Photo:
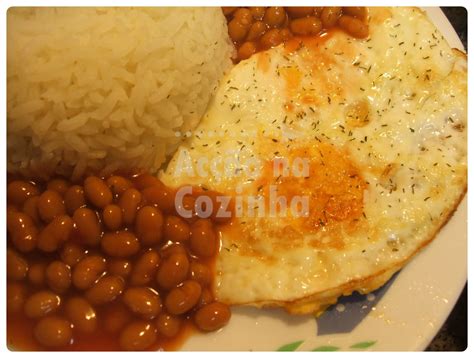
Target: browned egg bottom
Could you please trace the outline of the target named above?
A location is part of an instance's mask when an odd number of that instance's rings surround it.
[[[367,9],[363,7],[222,7],[223,12],[227,19],[228,25],[228,32],[238,51],[237,61],[247,59],[253,54],[276,46],[296,36],[316,36],[334,28],[339,28],[355,38],[365,38],[370,33],[367,24]]]
[[[175,206],[175,190],[169,188],[156,178],[146,174],[126,176],[115,175],[105,178],[89,176],[79,183],[72,183],[59,177],[44,183],[21,180],[9,180],[7,190],[7,341],[10,348],[17,350],[175,350],[194,327],[202,331],[214,331],[228,323],[231,314],[228,306],[214,300],[212,289],[215,258],[218,252],[218,225],[227,219],[216,218],[217,207],[209,219],[199,218],[195,213],[189,220],[178,216]],[[188,195],[183,198],[183,208],[191,210],[194,206],[195,197]],[[207,195],[215,202],[216,193],[195,190],[202,195]]]

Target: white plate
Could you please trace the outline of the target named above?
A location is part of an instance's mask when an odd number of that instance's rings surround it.
[[[465,197],[452,218],[440,232],[435,240],[386,285],[372,294],[366,296],[354,295],[343,299],[343,303],[337,305],[317,319],[311,317],[291,316],[278,309],[257,309],[245,307],[234,308],[232,318],[228,326],[216,333],[203,335],[194,335],[183,345],[182,350],[248,350],[261,351],[292,350],[304,351],[313,350],[373,350],[377,351],[396,350],[401,351],[424,350],[443,324],[456,302],[467,279],[467,201]],[[464,49],[456,33],[440,9],[431,7],[425,9],[433,22],[443,34],[452,47]]]

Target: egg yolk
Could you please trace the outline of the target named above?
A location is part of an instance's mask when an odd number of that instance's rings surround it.
[[[358,220],[363,214],[363,203],[364,191],[367,185],[349,155],[342,150],[326,143],[318,143],[290,149],[283,162],[290,166],[298,160],[307,165],[306,173],[296,175],[290,170],[285,172],[283,167],[278,168],[275,164],[279,157],[269,161],[265,164],[261,177],[256,183],[261,192],[268,201],[272,187],[279,196],[285,197],[288,203],[297,196],[301,198],[307,197],[308,202],[307,211],[300,217],[290,217],[291,226],[301,232],[316,232],[322,228],[341,223],[350,223]],[[266,207],[270,208],[273,203],[267,203]]]

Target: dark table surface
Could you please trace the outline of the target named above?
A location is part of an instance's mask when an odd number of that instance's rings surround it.
[[[459,299],[447,320],[439,332],[427,348],[428,351],[464,351],[467,347],[467,282]],[[444,13],[454,27],[466,50],[467,50],[467,10],[462,7],[441,7]]]
[[[442,7],[441,9],[449,20],[456,31],[466,50],[467,50],[467,10],[462,7]]]

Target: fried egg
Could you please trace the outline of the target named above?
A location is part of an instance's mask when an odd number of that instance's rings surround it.
[[[465,193],[467,176],[467,112],[466,55],[452,48],[420,9],[400,8],[369,8],[370,37],[363,40],[355,39],[339,31],[330,32],[316,39],[296,40],[253,56],[237,64],[223,80],[206,114],[194,133],[178,133],[184,141],[160,177],[166,184],[177,187],[186,184],[197,185],[231,196],[235,205],[233,221],[220,227],[221,248],[216,264],[215,294],[218,300],[230,304],[285,307],[291,313],[317,312],[336,301],[338,297],[356,291],[366,293],[382,285],[425,245],[429,243],[453,212]]]

